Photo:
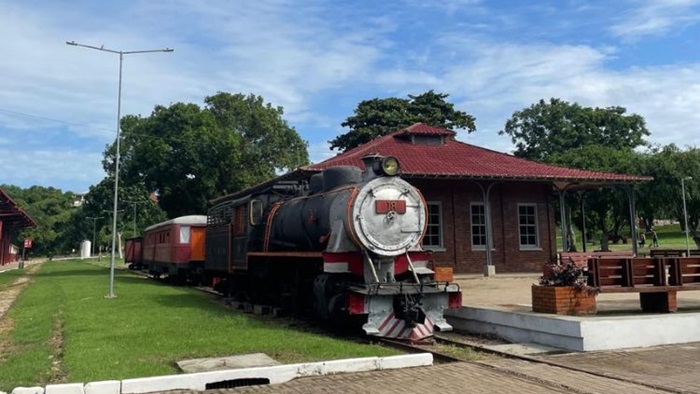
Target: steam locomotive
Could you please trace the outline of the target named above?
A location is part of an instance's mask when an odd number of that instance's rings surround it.
[[[397,159],[392,157],[368,156],[363,159],[365,171],[353,166],[331,167],[306,179],[280,180],[217,200],[207,214],[204,263],[190,261],[173,268],[143,254],[143,264],[159,275],[165,266],[171,272],[198,275],[220,292],[236,299],[264,305],[273,305],[294,313],[312,312],[315,316],[342,326],[358,321],[366,334],[380,337],[417,340],[432,336],[435,329],[442,331],[452,330],[443,315],[444,309],[461,307],[461,292],[457,284],[439,280],[430,266],[430,254],[420,248],[420,244],[427,227],[427,205],[420,191],[399,177],[400,168]],[[149,250],[148,239],[156,239],[146,231],[142,250]],[[184,234],[181,226],[169,232],[176,236]],[[151,228],[162,232],[164,227],[156,225]]]

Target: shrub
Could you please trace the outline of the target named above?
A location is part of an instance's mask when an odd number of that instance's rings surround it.
[[[544,269],[544,273],[539,279],[539,284],[543,286],[558,287],[574,287],[580,291],[584,291],[591,295],[596,295],[601,292],[598,288],[587,285],[587,276],[584,269],[580,267],[570,258],[560,263],[546,263]]]

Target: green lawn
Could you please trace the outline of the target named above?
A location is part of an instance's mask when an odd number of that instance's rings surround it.
[[[685,233],[681,230],[679,224],[674,225],[660,226],[654,227],[658,235],[660,249],[686,249],[686,240]],[[610,244],[610,250],[621,251],[632,250],[631,238],[629,238],[627,243]],[[586,250],[590,251],[600,249],[600,243],[599,234],[592,240],[588,240],[586,246]],[[643,254],[648,251],[651,243],[651,236],[647,234],[647,239],[646,246],[638,249],[639,253]],[[582,251],[582,241],[580,232],[576,231],[577,246],[577,250]],[[561,250],[561,233],[559,229],[557,231],[557,250]],[[696,248],[690,234],[689,245],[692,250]],[[623,231],[629,237],[629,228]]]
[[[324,335],[310,333],[287,326],[282,320],[248,315],[223,307],[211,296],[191,289],[160,284],[134,275],[123,269],[116,270],[115,299],[104,298],[108,290],[108,269],[97,265],[78,261],[46,262],[24,290],[7,316],[12,324],[9,333],[3,333],[0,323],[0,390],[9,391],[14,387],[57,382],[82,382],[178,373],[174,362],[184,359],[262,352],[283,363],[334,359],[350,357],[382,356],[398,354],[394,350],[337,339]]]
[[[11,270],[0,272],[0,291],[5,288],[9,286],[18,278],[23,275],[23,271],[15,269],[11,269]]]

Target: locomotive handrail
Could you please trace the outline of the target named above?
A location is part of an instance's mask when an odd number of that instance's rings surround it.
[[[406,255],[407,261],[416,283],[421,283],[415,270],[415,268],[410,257],[407,248],[406,253]]]
[[[362,250],[369,262],[369,265],[371,269],[375,283],[379,284],[379,279],[377,274],[376,269],[374,266],[374,264],[369,254],[366,249],[364,249]]]

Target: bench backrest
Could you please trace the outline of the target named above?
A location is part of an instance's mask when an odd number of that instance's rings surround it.
[[[648,254],[652,257],[682,257],[689,253],[686,249],[650,249]],[[691,249],[688,257],[696,256],[700,256],[700,249]]]
[[[685,257],[683,258],[668,258],[660,259],[668,266],[669,276],[669,285],[679,286],[700,285],[700,257]]]
[[[668,257],[644,258],[592,258],[588,260],[588,284],[599,288],[612,287],[637,287],[660,286],[700,286],[700,257]]]
[[[593,258],[599,258],[603,257],[608,258],[616,258],[625,257],[630,258],[635,256],[631,252],[619,251],[608,251],[604,252],[598,251],[592,252],[559,252],[559,262],[570,260],[574,262],[577,266],[583,268],[587,267],[588,259]]]
[[[662,261],[659,259],[637,257],[633,258],[593,258],[588,260],[588,285],[602,288],[607,287],[638,287],[661,286],[666,284],[666,272]]]

